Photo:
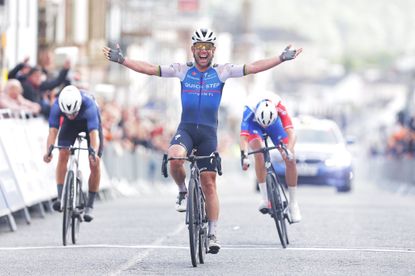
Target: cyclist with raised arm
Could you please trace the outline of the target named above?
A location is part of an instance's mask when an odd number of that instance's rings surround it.
[[[120,63],[128,68],[140,73],[164,77],[175,77],[181,80],[181,98],[182,108],[181,121],[168,149],[168,155],[172,157],[184,157],[191,153],[192,149],[196,149],[196,155],[211,155],[217,148],[217,137],[218,111],[225,81],[230,78],[236,78],[264,71],[274,67],[287,60],[294,59],[303,49],[296,49],[291,50],[289,46],[278,56],[243,65],[235,65],[230,63],[222,64],[212,64],[216,47],[216,36],[210,29],[200,28],[193,33],[191,50],[194,58],[194,62],[182,63],[175,63],[168,65],[156,65],[124,57],[118,44],[115,49],[104,47],[103,51],[106,58],[111,61]],[[203,191],[206,197],[207,213],[209,221],[209,253],[217,254],[220,246],[217,240],[216,227],[219,215],[219,202],[216,187],[216,172],[215,165],[206,160],[198,162],[201,173],[200,177]],[[177,199],[176,210],[182,212],[186,211],[186,199],[187,189],[185,183],[185,175],[184,161],[175,160],[170,163],[170,173],[178,186],[179,194]]]
[[[279,96],[272,93],[267,93],[264,95],[254,95],[248,99],[248,103],[245,107],[243,114],[241,125],[240,141],[241,155],[241,165],[243,170],[247,170],[250,165],[250,161],[247,156],[248,150],[248,143],[253,152],[264,147],[263,138],[264,134],[268,135],[276,147],[281,140],[286,146],[291,156],[287,156],[283,150],[279,150],[286,165],[286,179],[289,195],[289,209],[292,222],[300,222],[301,218],[301,214],[296,195],[297,185],[297,173],[296,162],[294,154],[294,149],[296,138],[291,119]],[[256,176],[262,199],[259,206],[259,211],[264,214],[268,213],[269,208],[269,204],[266,185],[266,171],[264,159],[262,152],[254,155]]]
[[[88,182],[89,186],[88,198],[84,214],[84,221],[89,222],[94,219],[93,212],[93,207],[96,194],[99,190],[100,176],[100,159],[103,149],[103,139],[100,114],[96,101],[89,95],[83,91],[72,85],[63,88],[58,97],[52,106],[49,118],[49,132],[46,147],[46,153],[43,158],[46,163],[50,162],[53,156],[48,154],[50,146],[54,144],[58,136],[58,146],[72,146],[80,132],[85,132],[89,150],[89,156],[90,174]],[[70,151],[67,149],[60,149],[56,171],[56,176],[58,196],[56,201],[52,204],[55,211],[61,211],[61,198],[63,187]]]

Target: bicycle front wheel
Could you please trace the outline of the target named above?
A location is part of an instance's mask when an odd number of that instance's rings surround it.
[[[200,197],[198,201],[200,205],[200,215],[199,219],[200,219],[199,235],[198,250],[199,262],[204,265],[204,261],[208,246],[208,236],[207,217],[206,213],[205,204],[202,192],[200,190],[199,197]]]
[[[72,243],[75,244],[79,237],[79,233],[81,220],[82,200],[82,195],[81,184],[79,180],[77,178],[76,183],[76,191],[75,196],[76,200],[75,205],[75,210],[72,215],[72,225],[71,229]]]
[[[282,191],[280,191],[280,188],[274,175],[268,174],[266,178],[266,182],[268,195],[269,200],[271,204],[271,215],[274,219],[278,234],[282,247],[286,249],[288,238],[286,223],[285,219],[283,202],[281,197],[282,195]]]
[[[193,267],[197,267],[197,257],[196,259],[197,251],[199,234],[197,222],[198,213],[197,204],[197,198],[196,191],[195,182],[192,178],[189,183],[188,196],[188,202],[187,206],[188,214],[188,219],[189,225],[188,223],[189,236],[190,250],[191,260]]]
[[[73,171],[68,171],[67,173],[65,186],[64,195],[64,199],[62,203],[63,205],[63,218],[62,231],[63,245],[66,246],[69,237],[68,236],[68,231],[72,223],[72,209],[71,200],[73,196],[72,192],[72,188],[74,177]]]

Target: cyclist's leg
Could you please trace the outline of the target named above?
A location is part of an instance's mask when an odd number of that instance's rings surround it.
[[[103,147],[102,148],[103,138],[102,129],[101,127],[97,130],[92,130],[87,136],[88,147],[90,147],[90,141],[91,137],[99,141],[99,145],[96,159],[93,161],[89,160],[90,173],[88,181],[88,199],[86,205],[85,211],[84,218],[86,222],[90,222],[94,217],[92,213],[94,207],[94,203],[96,195],[99,190],[100,180],[101,176],[100,163],[100,159],[102,155]]]
[[[60,202],[62,194],[64,180],[67,169],[67,164],[70,154],[69,150],[64,149],[60,149],[59,152],[57,165],[56,170],[56,179],[58,196],[57,200],[53,204],[53,209],[56,211],[60,211],[60,207],[61,203]],[[58,146],[68,146],[72,145],[75,140],[77,134],[72,131],[69,122],[64,120],[60,129],[58,137]]]
[[[103,139],[102,132],[99,130],[92,130],[87,136],[88,147],[90,147],[90,138],[92,137],[96,138],[99,142],[100,146],[99,145],[97,155],[98,157],[95,162],[91,162],[89,159],[90,173],[91,171],[88,182],[89,188],[89,192],[96,193],[99,191],[100,177],[101,177],[100,168],[100,158],[102,155],[102,151],[101,144]],[[91,204],[87,204],[87,206],[92,207],[93,203],[92,201]]]
[[[168,150],[168,157],[185,157],[193,148],[193,140],[189,131],[187,127],[180,124],[176,133],[173,137],[170,143],[170,146]],[[185,183],[185,179],[186,175],[184,167],[184,160],[170,160],[170,173],[178,186],[181,192],[186,192]]]
[[[213,254],[217,254],[221,247],[217,239],[217,226],[219,215],[219,211],[220,209],[219,204],[219,200],[216,187],[216,171],[210,171],[206,170],[201,172],[200,177],[203,193],[205,194],[206,202],[206,211],[208,218],[208,238],[209,236],[208,252]]]
[[[198,161],[198,167],[200,171],[200,178],[203,192],[206,199],[206,211],[208,219],[209,252],[214,254],[218,253],[220,246],[217,240],[217,226],[219,215],[219,202],[216,184],[216,163],[206,159]],[[197,138],[197,149],[196,154],[200,156],[210,156],[217,148],[217,136],[215,128],[205,127],[201,126],[199,130]]]
[[[282,153],[286,168],[285,173],[285,177],[288,188],[289,198],[289,206],[291,217],[292,222],[299,222],[301,219],[301,214],[297,199],[296,193],[297,189],[297,181],[298,177],[297,172],[295,155],[294,154],[295,136],[292,128],[284,130],[280,120],[277,120],[274,124],[269,127],[268,134],[273,142],[274,144],[278,144],[281,140],[286,144],[290,144],[293,146],[290,150],[294,158],[290,160]],[[291,139],[291,141],[288,140]]]
[[[254,155],[255,165],[255,169],[256,177],[261,196],[261,201],[258,208],[259,211],[264,214],[268,213],[269,203],[266,185],[266,173],[265,164],[264,160],[263,153],[258,153]],[[257,123],[250,124],[249,133],[250,133],[249,140],[249,145],[252,151],[261,149],[264,145],[262,137],[263,137],[264,129],[260,127]]]
[[[69,150],[64,149],[60,149],[59,152],[58,160],[56,170],[57,195],[57,199],[53,204],[52,206],[55,211],[60,211],[61,207],[61,200],[63,188],[63,184],[65,179],[65,175],[67,171],[67,164],[69,157],[70,153]]]
[[[186,199],[187,189],[185,183],[186,174],[183,160],[170,160],[170,173],[178,187],[179,191],[179,195],[177,197],[176,206],[176,210],[180,212],[186,211]],[[193,141],[191,136],[188,130],[185,126],[179,125],[178,129],[171,141],[170,146],[168,150],[168,157],[185,157],[189,151],[191,151],[193,147]]]

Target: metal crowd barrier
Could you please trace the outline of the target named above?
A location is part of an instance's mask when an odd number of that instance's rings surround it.
[[[408,189],[415,190],[415,159],[409,158],[396,158],[381,156],[370,158],[370,162],[365,163],[365,166],[368,172],[367,178],[391,190],[398,190],[403,188],[401,187],[406,187]]]
[[[118,143],[106,143],[104,149],[103,160],[108,170],[109,178],[115,181],[123,181],[135,185],[150,185],[161,182],[169,182],[161,174],[160,167],[163,153],[159,152],[139,146],[132,151],[125,150]]]
[[[57,155],[53,158],[52,163],[48,164],[44,163],[42,159],[44,152],[48,131],[48,123],[42,118],[35,118],[29,114],[25,113],[15,113],[7,109],[0,109],[0,217],[6,217],[12,232],[17,229],[14,217],[15,212],[22,212],[27,223],[30,224],[31,220],[29,207],[37,207],[43,218],[45,212],[43,203],[47,203],[51,207],[51,200],[57,196],[55,180],[55,171],[57,160]],[[80,166],[83,173],[84,183],[86,183],[89,175],[89,166],[87,153],[82,153],[80,161]],[[102,164],[102,173],[100,186],[100,190],[105,190],[111,188],[111,182],[109,178],[104,165]],[[87,189],[88,185],[83,185]]]

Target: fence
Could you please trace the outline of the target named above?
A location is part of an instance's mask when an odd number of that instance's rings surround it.
[[[27,207],[38,207],[42,216],[44,216],[44,202],[51,206],[51,200],[57,196],[55,180],[55,170],[57,158],[53,158],[52,164],[45,164],[42,159],[45,152],[48,129],[47,122],[42,118],[34,118],[25,113],[13,113],[9,110],[3,110],[0,110],[0,217],[6,217],[12,232],[17,229],[13,214],[18,211],[23,212],[25,220],[29,224],[31,221],[31,217]],[[80,167],[84,174],[84,182],[89,176],[89,166],[87,153],[81,153]],[[101,179],[100,190],[105,191],[113,186],[106,172],[105,166],[102,166],[102,175]]]

